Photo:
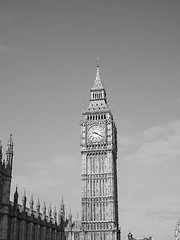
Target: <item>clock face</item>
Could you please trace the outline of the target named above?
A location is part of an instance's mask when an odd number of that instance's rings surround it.
[[[104,132],[104,128],[103,128],[100,126],[94,126],[90,128],[88,132],[88,139],[93,142],[97,142],[101,141],[104,137],[105,133]]]

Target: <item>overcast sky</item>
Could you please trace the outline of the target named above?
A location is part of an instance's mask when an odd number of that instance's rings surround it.
[[[153,0],[149,1],[139,0],[134,1],[82,0],[49,0],[14,1],[0,0],[0,136],[3,140],[4,148],[12,131],[15,151],[13,167],[12,193],[17,183],[20,194],[20,203],[25,188],[28,198],[33,194],[35,201],[40,198],[41,204],[45,200],[58,208],[63,194],[67,213],[71,208],[74,219],[81,210],[81,185],[80,122],[83,105],[88,106],[89,92],[95,78],[96,64],[96,58],[100,58],[100,73],[106,88],[108,97],[118,129],[118,168],[119,214],[122,231],[122,239],[127,239],[127,235],[130,229],[135,237],[151,236],[159,240],[170,240],[173,236],[176,223],[180,217],[180,101],[180,1]]]

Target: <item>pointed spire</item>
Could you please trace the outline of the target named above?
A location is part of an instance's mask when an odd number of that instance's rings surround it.
[[[26,199],[26,192],[24,190],[24,194],[22,198],[22,206],[24,212],[26,208],[27,197]]]
[[[51,220],[52,215],[52,211],[51,204],[49,204],[48,215]]]
[[[104,88],[101,81],[100,76],[100,64],[99,59],[97,59],[96,68],[96,77],[93,85],[92,90],[99,90],[104,89]]]
[[[36,205],[36,210],[39,215],[40,213],[40,202],[39,197]]]
[[[30,203],[30,208],[32,214],[33,211],[33,207],[34,203],[33,199],[33,195],[31,195],[31,199],[29,205]]]
[[[69,217],[68,215],[69,221],[69,223],[73,224],[72,223],[72,215],[71,210],[70,208]]]
[[[2,155],[3,157],[2,148],[2,137],[0,140],[0,163],[2,163]]]
[[[42,209],[44,217],[46,214],[46,204],[44,200],[44,204]]]
[[[60,206],[62,207],[66,206],[64,204],[63,197],[62,195],[62,199],[61,204]]]
[[[7,146],[12,147],[13,147],[12,133],[11,133],[8,141]]]
[[[100,67],[100,63],[99,58],[97,58],[96,69],[96,79],[100,79],[100,73],[99,69]]]
[[[16,189],[14,195],[14,206],[17,206],[19,194],[18,193],[17,186],[16,184]]]
[[[57,214],[56,207],[54,207],[53,215],[55,223],[57,222]]]
[[[63,200],[63,196],[62,199],[60,206],[59,212],[59,216],[60,220],[65,220],[65,205]]]
[[[12,134],[11,132],[9,139],[7,143],[6,158],[7,164],[12,165],[13,155],[13,144],[14,146],[12,139]]]
[[[70,208],[69,215],[69,219],[73,218],[72,217],[71,209]]]

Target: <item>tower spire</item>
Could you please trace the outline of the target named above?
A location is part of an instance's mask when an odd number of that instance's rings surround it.
[[[96,76],[93,87],[90,91],[90,99],[87,111],[83,113],[83,119],[81,122],[81,144],[82,166],[82,229],[84,229],[82,238],[91,240],[96,239],[120,240],[120,232],[118,220],[118,199],[117,176],[117,132],[115,123],[113,120],[113,116],[106,99],[106,92],[101,81],[99,66],[99,60],[96,65]],[[93,162],[94,167],[90,166],[89,162]],[[99,159],[101,159],[100,163],[97,160],[97,153]],[[98,179],[102,184],[96,184]],[[68,225],[71,221],[71,215],[70,215]],[[98,200],[99,207],[95,204]],[[78,224],[78,219],[76,222],[76,227]],[[113,212],[109,210],[113,208]],[[102,220],[106,224],[102,224]],[[109,177],[107,180],[107,173]],[[108,164],[110,160],[111,164]]]
[[[60,213],[59,211],[60,218],[61,220],[65,220],[65,207],[63,199],[63,196],[62,199],[60,206]]]
[[[100,74],[100,63],[99,58],[97,58],[96,67],[96,77],[93,85],[92,90],[97,90],[104,89],[104,88],[101,81]]]
[[[100,70],[99,72],[100,68],[100,63],[99,58],[97,58],[96,67],[96,79],[100,79]]]
[[[2,155],[3,157],[2,148],[2,139],[0,139],[0,163],[2,163]]]
[[[19,197],[17,186],[16,184],[16,189],[14,195],[14,207],[16,207],[18,203],[18,195]]]
[[[12,138],[12,134],[11,132],[9,139],[8,143],[7,143],[6,158],[6,162],[11,166],[12,166],[13,154],[13,144],[14,146]]]
[[[106,91],[101,80],[100,73],[100,64],[99,59],[97,59],[96,66],[96,76],[94,81],[93,86],[90,91],[90,102],[87,110],[90,111],[99,111],[100,109],[100,107],[104,111],[105,109],[108,110],[106,95]]]

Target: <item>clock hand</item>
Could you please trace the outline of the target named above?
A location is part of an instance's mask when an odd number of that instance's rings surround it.
[[[93,132],[93,133],[102,137],[104,137],[102,135],[96,132]]]

